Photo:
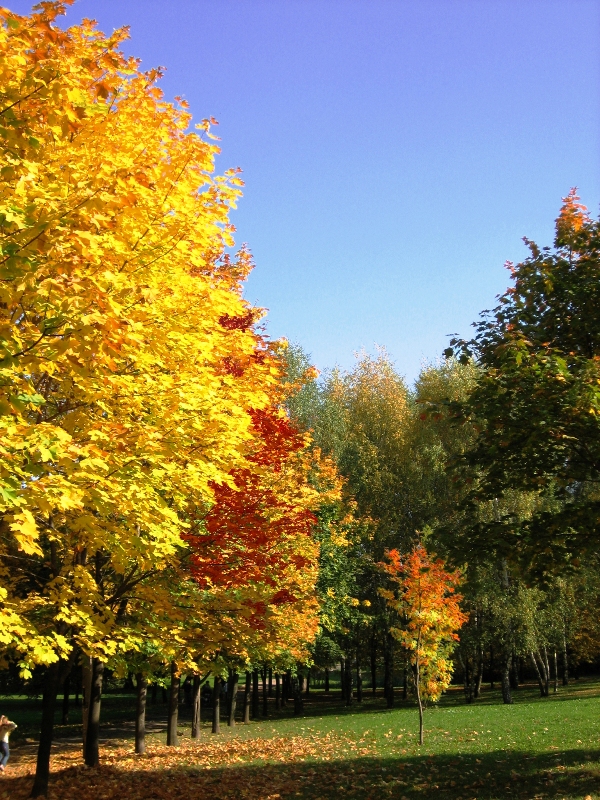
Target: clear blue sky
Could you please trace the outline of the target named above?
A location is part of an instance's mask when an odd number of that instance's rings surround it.
[[[218,168],[242,167],[246,194],[234,218],[238,242],[248,242],[257,264],[246,297],[269,310],[269,332],[301,343],[319,367],[352,365],[354,350],[385,344],[401,372],[413,380],[422,361],[438,358],[454,331],[467,336],[470,324],[509,283],[503,262],[525,257],[522,235],[551,245],[553,220],[568,189],[577,184],[583,201],[597,215],[600,201],[600,3],[587,0],[106,0],[78,0],[66,19],[95,18],[106,33],[125,24],[132,28],[126,51],[141,57],[144,68],[161,65],[168,69],[162,84],[167,98],[183,94],[197,118],[217,117],[223,146]],[[4,0],[14,12],[28,13],[30,2]]]

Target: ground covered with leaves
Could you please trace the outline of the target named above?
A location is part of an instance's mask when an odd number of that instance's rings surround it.
[[[545,700],[536,699],[534,689],[518,691],[514,706],[502,706],[495,693],[487,693],[479,704],[462,705],[459,691],[451,692],[438,708],[427,710],[425,746],[418,747],[416,710],[410,705],[387,711],[379,698],[369,698],[361,708],[344,709],[339,700],[312,694],[302,718],[289,717],[290,711],[212,736],[206,724],[199,741],[191,740],[185,718],[181,727],[181,745],[175,749],[165,747],[160,714],[156,712],[146,756],[134,756],[125,723],[115,713],[111,739],[105,738],[100,769],[89,769],[81,765],[80,747],[74,737],[58,741],[52,760],[52,777],[49,797],[55,800],[169,799],[176,800],[232,800],[236,798],[267,800],[350,798],[362,800],[438,797],[454,800],[517,798],[563,798],[567,800],[600,800],[600,682],[581,682]],[[35,746],[17,739],[8,771],[0,780],[0,798],[25,799],[30,791],[35,761]],[[128,705],[121,700],[117,706],[122,714]],[[105,736],[112,732],[108,723]]]

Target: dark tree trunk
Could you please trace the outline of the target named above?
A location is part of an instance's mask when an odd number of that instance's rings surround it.
[[[330,687],[329,683],[330,679],[329,669],[325,667],[325,675],[324,688],[325,694],[329,694],[330,690]]]
[[[268,696],[271,697],[273,693],[273,672],[272,668],[269,668],[268,675]]]
[[[212,722],[212,734],[220,734],[220,701],[221,679],[219,676],[215,676],[213,686]]]
[[[294,681],[293,689],[294,705],[294,716],[300,716],[303,712],[303,704],[302,681],[299,675]]]
[[[254,669],[252,675],[252,719],[258,719],[259,715],[259,673],[258,669]]]
[[[104,664],[98,658],[92,658],[92,671],[91,688],[85,751],[85,762],[88,767],[97,767],[99,763],[99,732],[101,701]]]
[[[281,680],[280,673],[276,671],[275,676],[275,707],[277,711],[281,710]]]
[[[388,633],[386,638],[385,659],[385,695],[388,708],[392,708],[394,704],[393,665],[394,647],[394,641],[392,636]]]
[[[171,664],[171,677],[169,697],[167,736],[167,746],[178,746],[178,737],[177,733],[178,719],[180,677],[177,673],[177,667],[174,661]]]
[[[478,655],[477,674],[474,687],[474,696],[476,699],[480,697],[483,678],[484,660],[484,656],[483,649],[479,647]]]
[[[305,689],[306,696],[309,696],[310,692],[310,681],[311,675],[310,668],[307,672],[306,676],[306,680]]]
[[[490,647],[490,667],[489,665],[490,673],[490,690],[493,691],[495,687],[494,682],[494,654],[493,647]]]
[[[141,672],[136,674],[137,690],[137,702],[135,726],[135,752],[140,755],[145,753],[146,748],[145,739],[145,726],[146,708],[147,686],[147,679]]]
[[[563,673],[562,682],[564,686],[569,685],[569,676],[568,655],[566,635],[563,634],[562,660],[563,662]]]
[[[346,659],[345,681],[346,685],[345,700],[347,706],[352,706],[354,698],[353,693],[353,677],[352,664],[351,659]]]
[[[358,653],[357,651],[356,666],[356,699],[358,703],[362,703],[363,699],[363,682],[361,666]]]
[[[459,652],[459,657],[463,668],[464,682],[464,690],[465,700],[467,704],[471,703],[473,698],[471,676],[470,664],[468,654],[463,661],[463,659]]]
[[[512,704],[513,700],[512,699],[510,677],[510,673],[512,661],[512,653],[505,656],[502,674],[502,695],[504,704]]]
[[[264,717],[268,717],[268,704],[267,683],[268,671],[265,665],[262,670],[262,713]]]
[[[194,739],[199,739],[201,730],[201,681],[200,676],[195,675],[193,679],[192,700],[192,716],[191,737]]]
[[[252,676],[250,671],[246,671],[246,675],[244,691],[244,697],[243,720],[246,725],[250,722],[251,697],[252,693],[252,688],[251,684],[252,680]]]
[[[228,706],[229,704],[228,727],[235,727],[235,718],[237,702],[238,686],[239,677],[237,672],[231,672],[229,682]]]
[[[55,710],[58,691],[60,684],[61,673],[65,667],[66,662],[58,662],[49,667],[45,675],[42,705],[42,715],[35,778],[30,797],[35,798],[47,795],[50,770],[50,757],[53,734]]]
[[[83,750],[82,755],[85,760],[85,754],[89,714],[91,692],[92,680],[92,658],[86,655],[82,655],[82,693],[83,697],[82,710],[82,736]]]
[[[377,639],[374,631],[371,638],[370,662],[371,680],[371,686],[372,694],[375,695],[377,688]]]
[[[69,705],[70,683],[70,675],[67,675],[64,681],[63,686],[62,718],[62,724],[67,726],[69,719]]]

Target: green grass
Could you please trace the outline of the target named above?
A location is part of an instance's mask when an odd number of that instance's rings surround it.
[[[465,706],[461,691],[454,689],[445,696],[439,706],[425,711],[425,744],[419,748],[417,709],[409,702],[388,711],[380,697],[373,699],[368,692],[362,705],[345,708],[338,697],[328,698],[321,692],[312,692],[306,703],[303,717],[293,717],[290,705],[280,714],[229,730],[224,724],[220,740],[225,748],[232,737],[256,742],[242,763],[215,767],[213,800],[230,795],[218,793],[234,772],[241,785],[251,785],[255,777],[267,774],[269,784],[286,787],[279,797],[312,800],[346,797],[361,800],[443,797],[453,800],[550,797],[577,800],[600,798],[600,680],[579,681],[542,700],[534,687],[516,690],[512,707],[503,705],[499,693],[487,691],[478,702]],[[103,717],[113,731],[123,736],[124,724],[132,718],[134,697],[113,696],[103,700]],[[290,751],[287,762],[261,753],[261,740],[279,738]],[[35,714],[40,713],[30,703],[20,722],[20,741],[32,734]],[[310,739],[314,744],[314,754],[294,757],[295,741]],[[14,699],[0,704],[17,718],[18,706],[25,712],[22,701]],[[164,720],[164,705],[150,706],[149,719]],[[184,737],[190,735],[185,710],[179,728]],[[202,737],[214,743],[205,720]],[[76,729],[58,727],[57,733],[74,733]],[[155,741],[164,739],[161,731],[154,736]]]

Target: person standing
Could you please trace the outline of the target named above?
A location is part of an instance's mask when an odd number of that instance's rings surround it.
[[[15,723],[10,721],[6,716],[2,715],[0,718],[0,771],[3,772],[8,761],[10,753],[9,748],[9,735],[17,726]]]

